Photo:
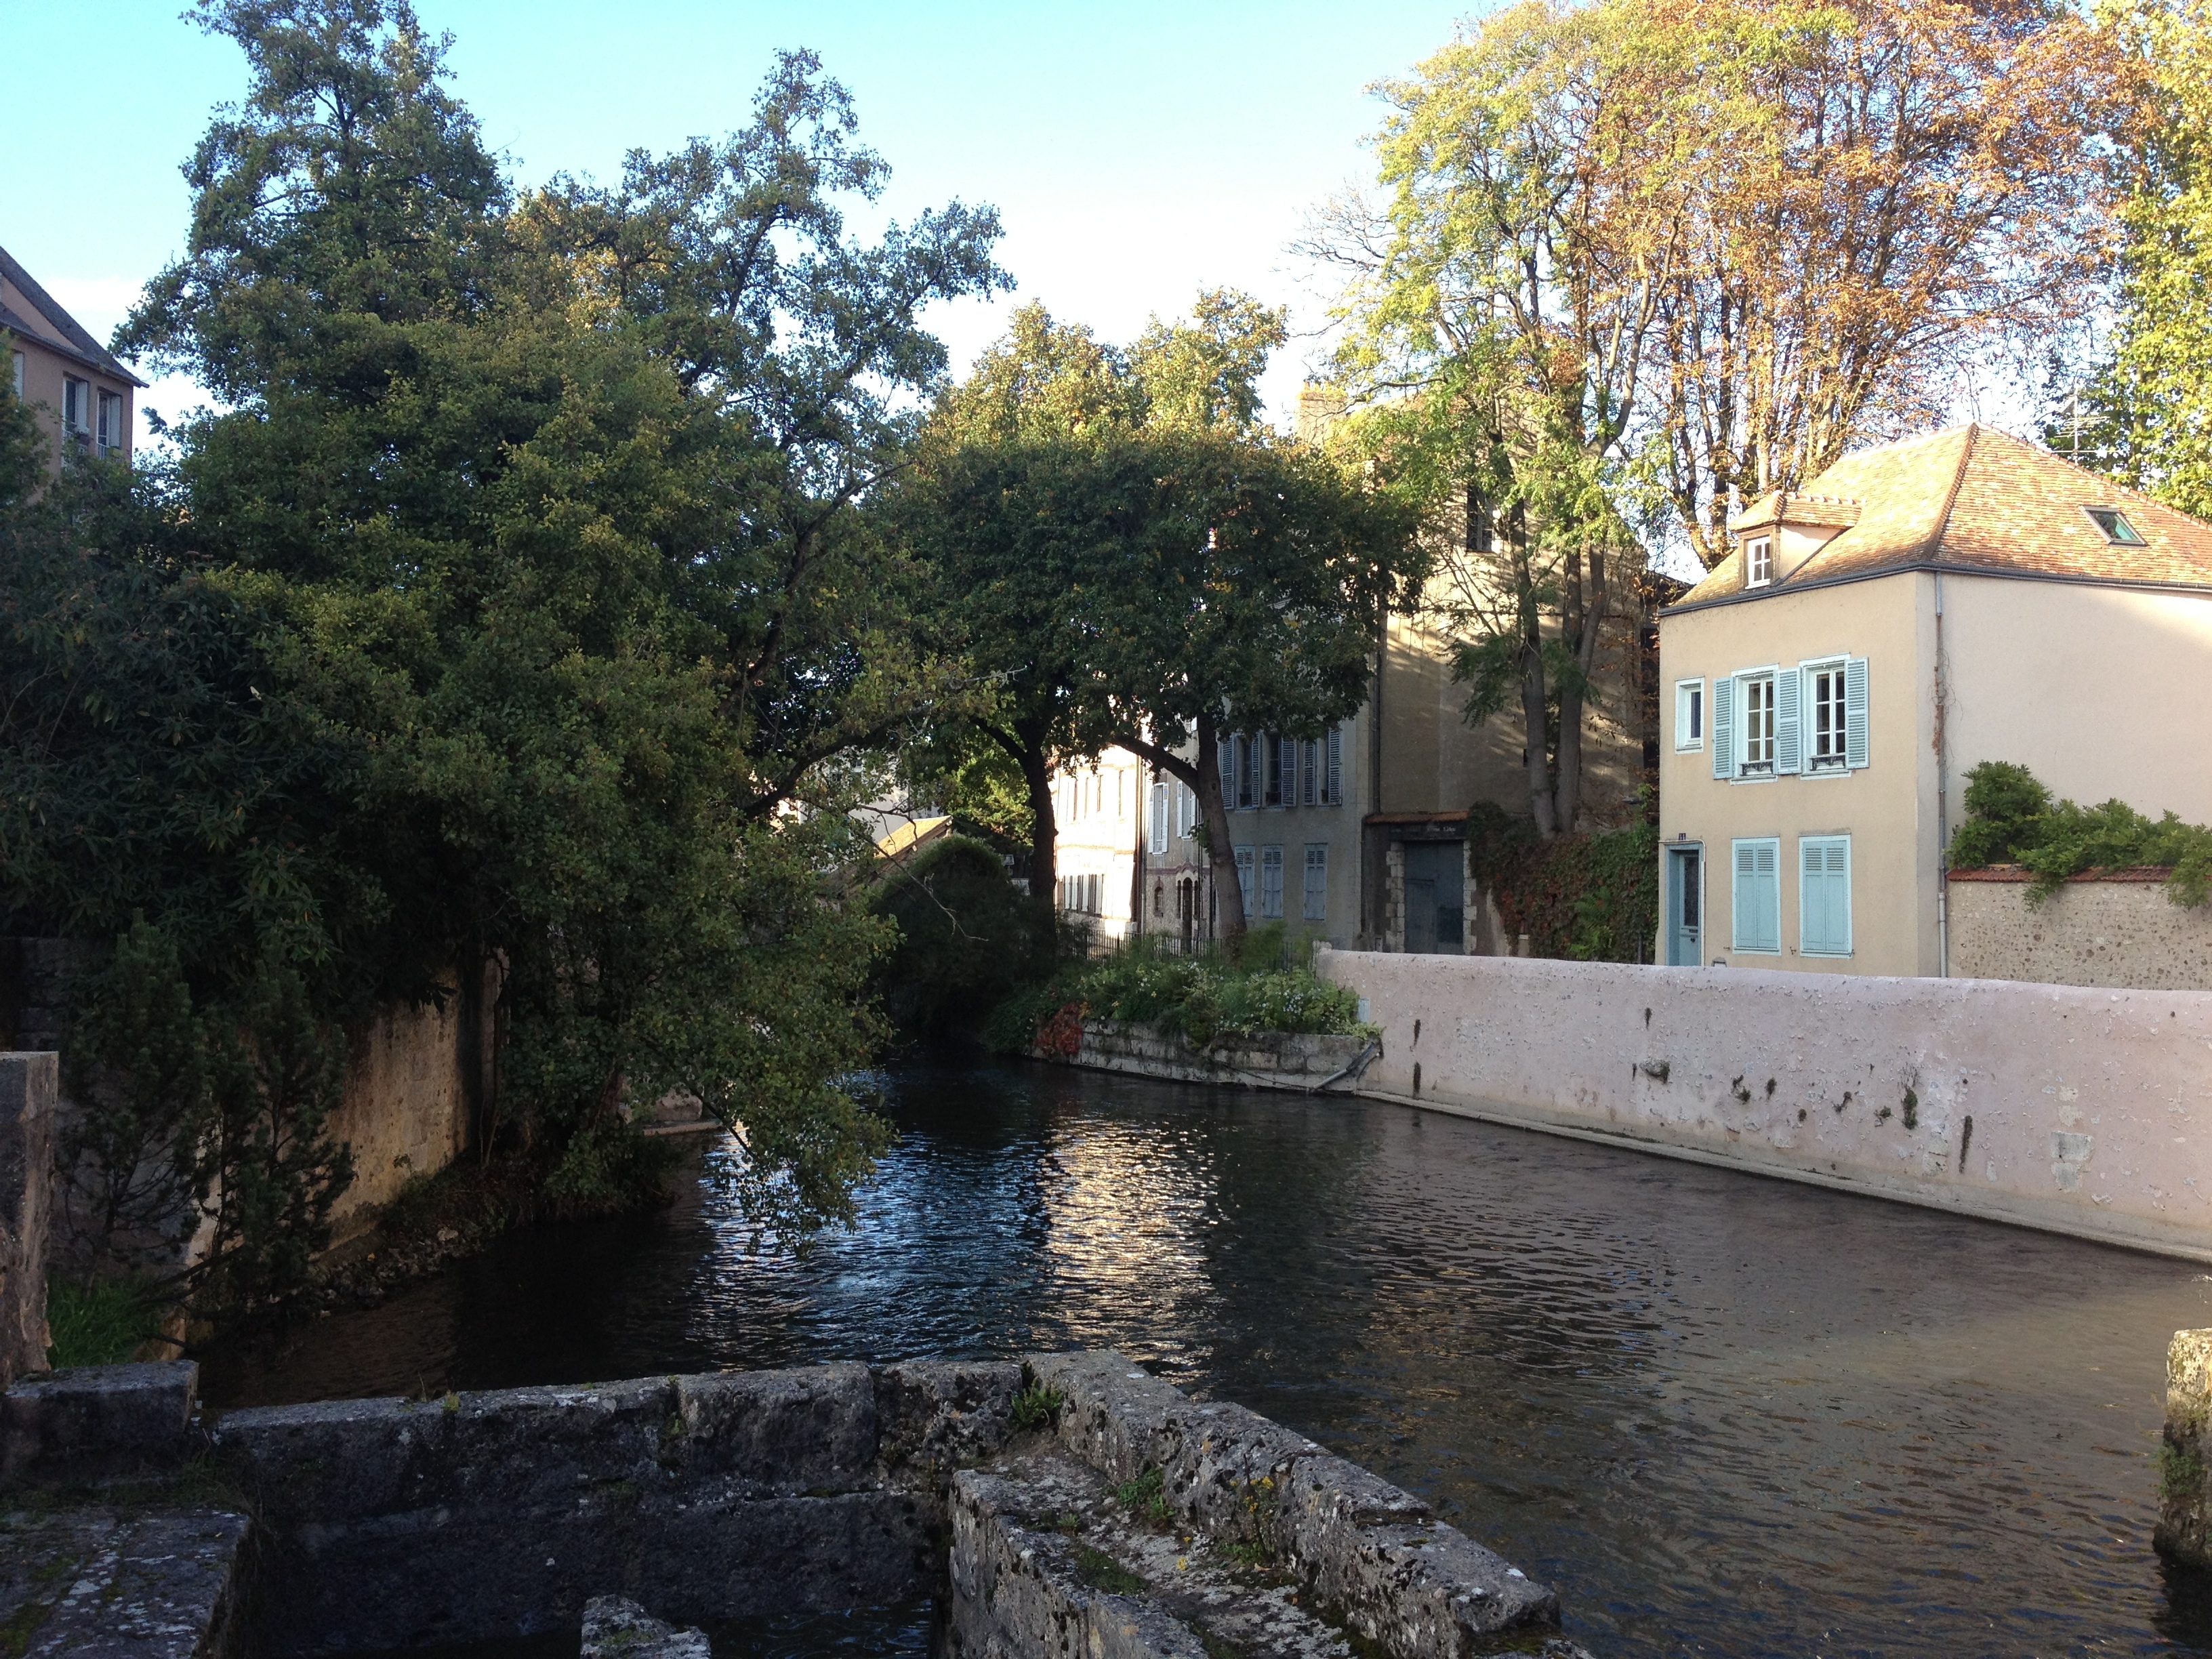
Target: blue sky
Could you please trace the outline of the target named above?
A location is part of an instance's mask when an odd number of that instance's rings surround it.
[[[952,198],[994,204],[1006,225],[1001,259],[1020,284],[1013,301],[941,307],[931,319],[962,364],[1000,331],[1007,307],[1033,297],[1117,340],[1131,337],[1152,314],[1179,312],[1201,286],[1235,285],[1294,308],[1293,328],[1321,325],[1319,300],[1286,245],[1328,196],[1371,176],[1364,141],[1381,120],[1369,83],[1403,71],[1450,38],[1467,5],[1397,0],[1340,4],[1230,0],[1091,7],[963,3],[664,3],[633,8],[550,0],[420,0],[424,23],[453,33],[454,85],[525,184],[562,170],[613,179],[628,148],[659,149],[741,125],[773,50],[811,46],[855,96],[863,137],[895,169],[884,206],[896,218]],[[237,48],[179,18],[178,0],[109,0],[99,5],[9,2],[0,149],[15,161],[0,212],[0,241],[102,338],[121,320],[139,286],[181,246],[189,200],[179,170],[216,104],[240,95],[245,76]],[[1294,340],[1270,372],[1268,392],[1278,410],[1294,393],[1313,343]],[[172,415],[189,399],[186,388],[163,383],[143,401]]]

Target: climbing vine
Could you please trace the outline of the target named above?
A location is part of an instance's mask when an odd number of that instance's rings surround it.
[[[1479,803],[1468,812],[1468,829],[1469,869],[1480,887],[1493,901],[1508,936],[1529,935],[1531,953],[1542,957],[1626,962],[1648,960],[1658,921],[1657,828],[1644,822],[1618,830],[1541,839],[1528,820],[1513,817],[1493,803]]]

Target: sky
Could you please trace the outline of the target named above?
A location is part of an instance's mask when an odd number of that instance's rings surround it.
[[[741,126],[775,50],[808,46],[854,96],[861,136],[893,168],[882,210],[899,220],[953,198],[997,206],[1006,226],[1000,260],[1018,283],[1012,297],[939,305],[927,317],[961,368],[1003,331],[1012,307],[1033,299],[1115,341],[1133,338],[1152,316],[1182,313],[1201,288],[1234,286],[1291,308],[1294,337],[1271,368],[1265,390],[1279,422],[1317,352],[1327,296],[1288,246],[1326,199],[1372,179],[1368,139],[1383,118],[1370,83],[1403,72],[1451,40],[1468,5],[1422,1],[1132,0],[1113,6],[828,0],[611,6],[568,0],[417,0],[425,26],[453,33],[453,85],[524,185],[565,171],[612,182],[629,149],[659,150]],[[99,5],[0,0],[1,153],[18,158],[0,208],[0,240],[92,333],[106,339],[147,280],[182,249],[191,202],[179,171],[215,106],[242,95],[245,70],[238,48],[180,18],[179,0],[106,0]],[[172,417],[198,400],[188,384],[161,380],[139,402]]]

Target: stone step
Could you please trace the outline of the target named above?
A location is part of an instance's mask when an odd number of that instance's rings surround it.
[[[0,1650],[28,1659],[228,1659],[240,1644],[237,1613],[240,1560],[249,1528],[247,1516],[220,1509],[131,1514],[104,1509],[76,1509],[0,1516]]]

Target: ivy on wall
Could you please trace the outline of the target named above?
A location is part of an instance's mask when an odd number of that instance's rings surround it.
[[[1658,924],[1658,830],[1649,822],[1596,834],[1568,834],[1543,841],[1529,821],[1512,817],[1493,803],[1482,802],[1470,808],[1468,822],[1468,868],[1482,891],[1492,899],[1508,936],[1529,935],[1531,954],[1542,957],[1619,962],[1649,961]]]

